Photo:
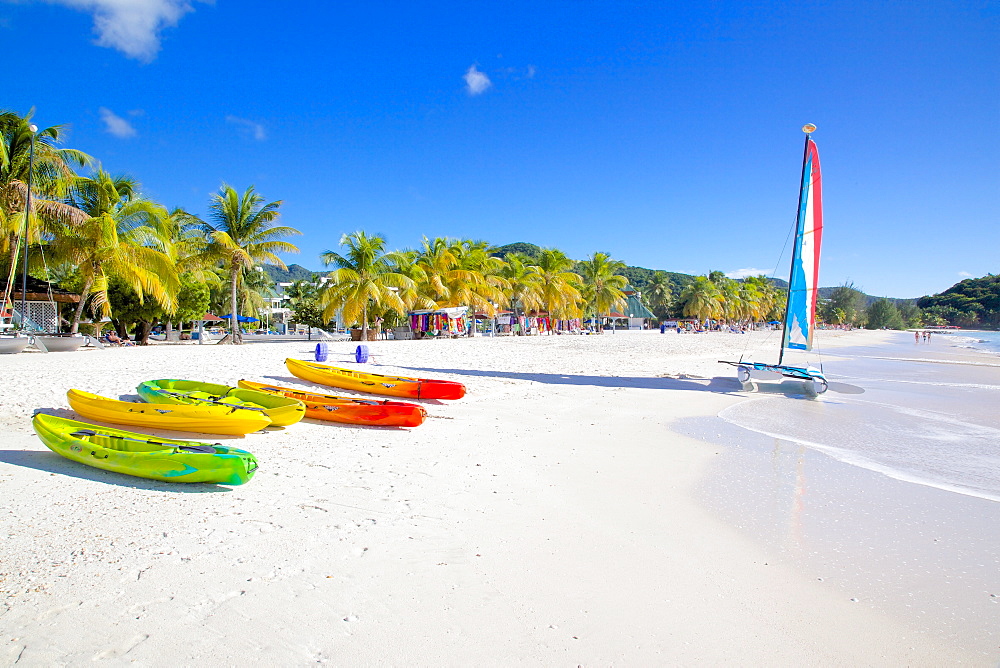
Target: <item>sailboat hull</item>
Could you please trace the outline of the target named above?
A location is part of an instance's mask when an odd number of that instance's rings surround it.
[[[732,365],[737,367],[737,377],[741,383],[748,383],[752,377],[758,377],[759,373],[774,374],[789,378],[812,382],[817,395],[825,392],[828,388],[828,382],[823,373],[816,369],[755,362],[736,362],[719,360],[719,362]]]
[[[0,354],[14,354],[19,353],[25,349],[29,344],[31,339],[25,336],[0,336]]]

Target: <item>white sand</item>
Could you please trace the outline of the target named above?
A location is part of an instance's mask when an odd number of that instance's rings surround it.
[[[80,664],[94,659],[145,665],[299,665],[323,661],[338,665],[631,665],[707,664],[774,665],[933,665],[978,659],[839,594],[794,570],[698,506],[691,491],[716,453],[714,446],[670,433],[670,422],[678,417],[713,414],[744,396],[733,380],[699,380],[733,373],[715,361],[740,355],[749,337],[725,334],[681,335],[646,332],[609,335],[371,343],[377,371],[461,380],[470,390],[460,402],[426,402],[432,418],[415,430],[381,429],[312,422],[230,441],[257,454],[261,467],[253,481],[236,488],[173,485],[113,474],[78,465],[48,451],[30,430],[30,415],[38,409],[70,416],[64,393],[70,386],[114,397],[134,396],[135,384],[151,378],[192,378],[233,383],[244,376],[306,387],[282,366],[285,356],[309,358],[312,344],[297,342],[228,347],[175,345],[0,357],[0,499],[0,665]],[[878,341],[880,333],[824,333],[824,347]],[[330,363],[348,362],[356,344],[331,343]]]

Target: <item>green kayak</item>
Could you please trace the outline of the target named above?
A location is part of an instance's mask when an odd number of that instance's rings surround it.
[[[192,380],[161,379],[142,382],[137,388],[138,393],[146,402],[164,404],[195,404],[226,405],[262,410],[271,420],[273,426],[287,426],[300,421],[305,415],[305,404],[296,399],[248,389]]]
[[[98,468],[140,477],[171,482],[201,482],[234,485],[243,484],[252,478],[257,468],[257,461],[251,453],[236,448],[194,441],[157,438],[144,434],[90,424],[50,415],[39,413],[33,417],[33,428],[45,445],[55,452],[69,459]]]

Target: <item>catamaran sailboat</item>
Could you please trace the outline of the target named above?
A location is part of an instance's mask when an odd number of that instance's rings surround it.
[[[810,135],[817,127],[809,123],[802,128],[806,134],[795,236],[791,264],[787,299],[783,322],[782,344],[776,364],[747,361],[719,361],[737,367],[737,377],[744,386],[753,378],[771,379],[781,377],[795,378],[810,383],[813,391],[818,394],[825,392],[829,385],[821,369],[785,365],[783,361],[786,350],[808,351],[812,349],[818,290],[819,263],[823,224],[822,207],[822,185],[818,150]]]

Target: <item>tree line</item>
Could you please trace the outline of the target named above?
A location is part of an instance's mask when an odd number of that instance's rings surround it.
[[[278,254],[298,252],[289,239],[300,231],[279,224],[281,200],[268,201],[251,185],[241,191],[223,183],[210,200],[204,219],[179,208],[170,209],[146,197],[134,177],[107,172],[96,159],[78,150],[59,146],[65,138],[64,125],[39,130],[31,124],[32,115],[0,110],[0,267],[9,290],[20,268],[16,258],[27,252],[29,274],[80,295],[80,300],[66,317],[69,331],[78,332],[85,320],[109,318],[121,336],[133,331],[143,343],[153,326],[195,321],[208,311],[229,314],[229,342],[240,343],[239,315],[258,317],[277,292],[263,265],[286,268]],[[763,275],[736,281],[717,271],[695,277],[631,267],[601,251],[580,262],[555,249],[519,243],[500,248],[479,240],[424,237],[417,249],[389,250],[383,237],[359,231],[343,235],[338,248],[322,252],[320,259],[329,271],[324,282],[297,281],[287,293],[297,321],[322,327],[338,313],[342,324],[369,328],[379,321],[389,326],[411,310],[461,306],[492,316],[504,309],[519,314],[545,314],[555,319],[602,318],[624,308],[629,281],[641,289],[642,300],[658,318],[685,317],[745,324],[779,319],[784,307],[784,291]],[[971,306],[967,292],[932,303],[923,311],[913,304],[883,300],[867,305],[865,295],[848,283],[820,302],[820,320],[834,324],[901,327],[954,316],[953,309],[968,320],[995,321],[997,306],[985,300],[979,310]]]

